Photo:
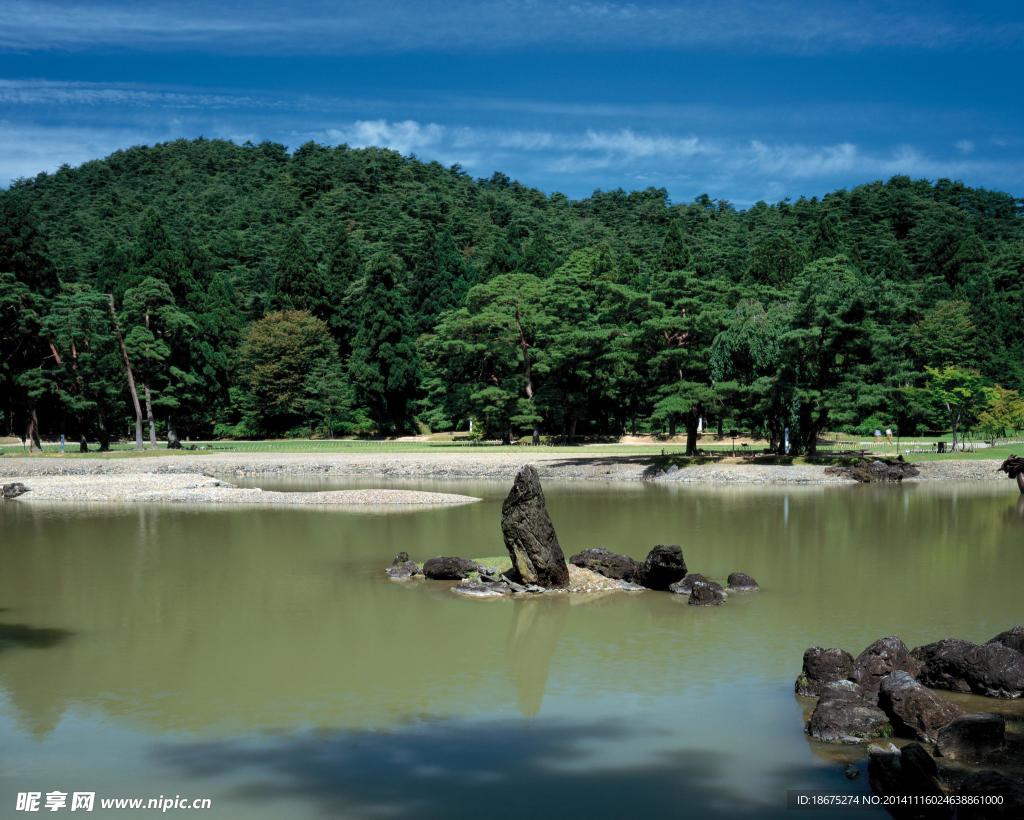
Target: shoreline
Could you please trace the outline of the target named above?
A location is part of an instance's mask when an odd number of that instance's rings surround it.
[[[0,460],[0,473],[6,482],[33,477],[88,476],[212,476],[224,479],[259,477],[301,477],[393,479],[512,480],[523,465],[534,464],[542,480],[649,481],[670,484],[855,485],[852,479],[826,474],[824,465],[779,465],[720,463],[694,465],[652,474],[652,456],[582,455],[511,450],[487,453],[439,454],[425,453],[347,454],[227,453],[189,454],[168,458],[158,455],[104,459],[86,459],[47,457],[5,457]],[[999,460],[975,459],[916,462],[921,475],[904,480],[910,482],[953,481],[1008,481],[997,469]]]
[[[28,491],[12,500],[20,503],[37,504],[104,504],[143,503],[203,505],[311,506],[345,508],[387,508],[391,510],[468,504],[480,501],[477,497],[444,493],[389,489],[375,489],[287,492],[240,487],[213,477],[196,473],[158,473],[139,472],[130,474],[81,474],[0,476],[0,485],[22,483]]]

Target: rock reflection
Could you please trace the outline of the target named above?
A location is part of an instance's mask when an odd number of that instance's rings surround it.
[[[548,600],[526,599],[513,602],[514,614],[511,620],[506,647],[505,659],[515,688],[518,709],[524,717],[531,717],[539,713],[547,685],[551,665],[559,638],[563,631],[569,607],[568,596],[557,596]]]

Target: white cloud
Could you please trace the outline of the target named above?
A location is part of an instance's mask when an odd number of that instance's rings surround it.
[[[948,177],[1005,189],[1024,186],[1024,165],[1018,159],[998,161],[957,152],[946,156],[933,155],[909,144],[871,151],[849,140],[826,144],[798,144],[766,139],[740,140],[639,130],[634,128],[565,130],[520,129],[451,125],[413,119],[356,119],[316,131],[266,132],[231,120],[198,122],[174,117],[151,117],[127,128],[47,126],[36,123],[0,122],[0,182],[107,155],[118,148],[186,136],[219,136],[237,141],[271,139],[296,147],[309,139],[358,147],[379,146],[449,165],[458,164],[479,177],[500,169],[530,185],[584,195],[592,189],[651,184],[664,186],[684,200],[704,191],[742,204],[824,191],[900,174],[928,178]]]
[[[973,153],[975,149],[975,145],[973,141],[966,139],[958,140],[953,146],[964,155],[968,155]]]

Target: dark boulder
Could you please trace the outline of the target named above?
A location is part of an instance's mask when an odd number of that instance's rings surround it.
[[[946,639],[914,649],[913,654],[923,663],[918,679],[927,686],[1000,698],[1017,698],[1024,694],[1024,655],[1001,643],[990,643],[979,645],[961,639]]]
[[[709,606],[720,605],[724,603],[726,599],[726,595],[721,585],[713,581],[695,581],[692,586],[691,590],[687,603],[692,606]]]
[[[754,591],[759,589],[759,585],[753,577],[743,572],[734,572],[729,574],[727,581],[727,585],[730,590],[743,591]]]
[[[957,796],[968,798],[990,798],[991,802],[965,803],[958,809],[957,816],[958,820],[989,820],[1001,818],[1014,818],[1018,820],[1024,815],[1024,780],[991,770],[981,770],[968,775],[962,782],[957,790]]]
[[[466,578],[472,573],[478,571],[478,565],[474,562],[464,558],[443,556],[429,559],[423,564],[423,573],[426,578],[437,580],[458,580]]]
[[[403,551],[396,555],[391,565],[385,571],[390,578],[401,580],[407,579],[416,576],[420,574],[420,568],[415,562],[411,561],[408,553]]]
[[[12,500],[30,491],[23,483],[17,482],[0,485],[0,492],[5,500]]]
[[[796,679],[795,690],[798,695],[818,697],[827,684],[849,678],[853,668],[853,659],[850,653],[840,648],[829,648],[813,647],[805,650],[801,675]]]
[[[897,670],[905,671],[915,678],[920,670],[921,664],[898,636],[889,636],[875,641],[866,648],[854,661],[854,668],[851,678],[870,694],[877,693],[882,678]]]
[[[640,583],[647,588],[658,590],[668,590],[671,585],[683,579],[686,574],[686,565],[681,548],[677,545],[656,545],[648,554],[643,564]]]
[[[878,705],[888,716],[897,735],[921,741],[934,741],[940,729],[961,715],[964,711],[961,707],[942,698],[921,684],[905,671],[897,670],[881,680]]]
[[[547,510],[538,474],[532,466],[523,467],[517,475],[513,486],[503,504],[501,525],[505,544],[511,558],[514,572],[523,583],[534,584],[547,588],[565,588],[569,581],[568,567]]]
[[[1001,750],[1005,744],[1005,720],[1002,715],[986,713],[962,715],[938,731],[936,742],[936,751],[941,756],[953,760],[971,762],[979,762],[988,755]]]
[[[642,565],[630,556],[615,553],[603,548],[589,548],[575,554],[569,559],[573,565],[593,571],[603,576],[614,579],[637,583],[641,577]]]
[[[669,586],[669,590],[675,594],[690,595],[694,583],[699,582],[710,583],[710,579],[699,573],[687,573],[683,579],[674,583]]]
[[[873,792],[880,797],[896,798],[918,796],[936,797],[945,793],[946,789],[940,777],[937,765],[925,749],[918,743],[912,743],[899,750],[892,744],[882,747],[873,745],[868,748],[868,770],[869,782]],[[886,807],[892,816],[899,818],[947,818],[953,816],[952,809],[939,805],[923,805],[914,800],[904,802],[896,801]]]
[[[836,681],[822,688],[820,697],[807,725],[807,733],[812,737],[823,742],[834,743],[854,744],[892,735],[892,727],[885,713],[867,700],[862,689],[850,681]]]
[[[1018,652],[1024,653],[1024,625],[1018,625],[997,635],[988,641],[989,644],[998,643],[1013,649]]]

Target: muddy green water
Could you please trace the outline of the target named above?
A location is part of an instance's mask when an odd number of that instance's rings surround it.
[[[549,506],[565,551],[599,545],[641,556],[656,542],[681,543],[691,569],[717,577],[743,569],[762,582],[761,593],[732,596],[724,608],[696,608],[667,593],[616,594],[597,599],[465,600],[439,583],[395,584],[381,574],[395,552],[404,548],[421,560],[435,554],[490,555],[502,553],[498,521],[504,483],[374,483],[474,494],[485,500],[472,506],[386,514],[307,509],[208,509],[0,505],[0,817],[14,816],[17,791],[94,791],[101,796],[210,796],[214,809],[199,816],[232,818],[589,816],[794,816],[784,808],[786,789],[816,788],[863,793],[866,777],[849,782],[841,771],[848,754],[811,743],[802,734],[802,708],[791,689],[807,645],[841,645],[855,652],[877,637],[898,632],[911,646],[949,635],[982,641],[1024,619],[1024,509],[1011,482],[964,486],[701,489],[643,485],[547,484]],[[278,489],[366,486],[357,482],[254,483]]]

